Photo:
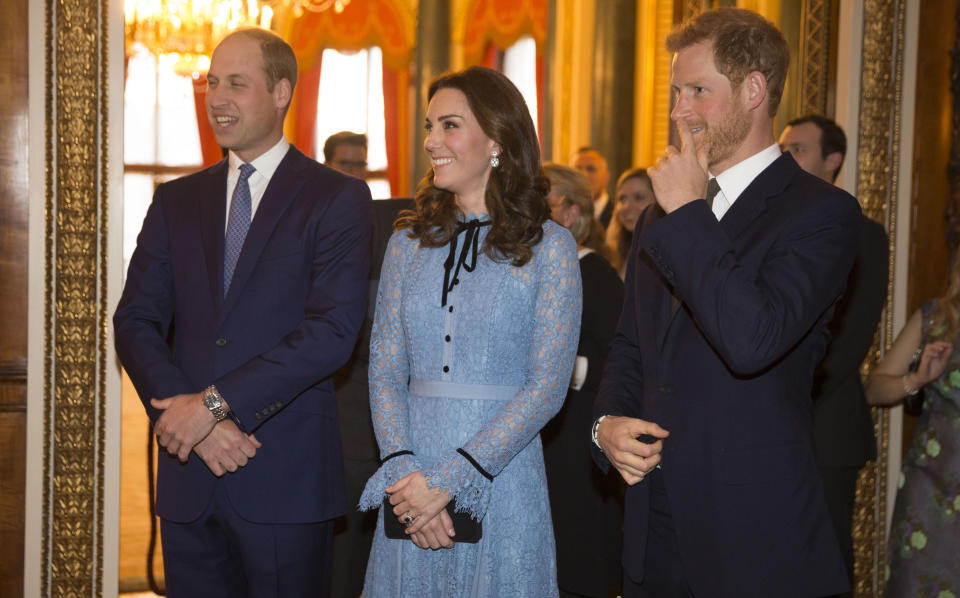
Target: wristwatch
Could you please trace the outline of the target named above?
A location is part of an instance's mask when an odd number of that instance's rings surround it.
[[[603,415],[596,419],[592,427],[591,435],[592,441],[602,452],[603,450],[599,443],[598,438],[598,431],[600,423],[607,417],[607,415]]]
[[[202,391],[202,399],[203,403],[210,411],[214,416],[218,423],[228,417],[228,413],[225,409],[223,403],[223,399],[215,386],[211,385],[206,388]]]

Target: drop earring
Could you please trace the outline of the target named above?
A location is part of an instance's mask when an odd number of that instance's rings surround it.
[[[497,152],[495,152],[491,154],[490,161],[490,166],[493,168],[497,168],[500,164],[500,160],[499,156]]]

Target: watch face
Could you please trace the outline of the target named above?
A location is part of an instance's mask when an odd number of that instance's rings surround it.
[[[215,394],[211,393],[205,393],[203,396],[203,402],[205,406],[209,409],[215,409],[221,407],[222,401]]]

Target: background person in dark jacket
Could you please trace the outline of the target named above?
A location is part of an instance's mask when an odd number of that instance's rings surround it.
[[[887,295],[889,243],[882,225],[863,215],[863,227],[856,261],[849,277],[845,293],[837,307],[829,328],[832,337],[825,356],[815,373],[813,392],[814,409],[813,432],[817,463],[823,480],[826,498],[849,573],[853,574],[853,546],[851,529],[858,472],[867,461],[876,457],[876,447],[870,410],[866,399],[859,369],[872,344]],[[809,115],[790,121],[778,140],[782,150],[791,153],[801,168],[831,183],[835,181],[845,155],[846,139],[844,132],[834,121],[820,115]]]

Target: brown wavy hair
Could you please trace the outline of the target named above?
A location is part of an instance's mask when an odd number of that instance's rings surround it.
[[[465,70],[442,75],[429,84],[428,101],[441,89],[451,88],[462,91],[484,134],[500,146],[500,166],[491,169],[485,193],[485,202],[492,224],[482,250],[490,259],[519,266],[526,264],[533,256],[532,248],[542,240],[542,226],[551,214],[546,198],[550,185],[542,171],[539,143],[531,117],[523,97],[514,85],[503,75],[489,68],[476,66]],[[414,210],[402,212],[394,225],[398,229],[410,229],[409,237],[418,240],[424,247],[439,247],[448,243],[456,230],[458,210],[452,192],[434,186],[434,173],[432,168],[417,187]]]
[[[960,333],[960,248],[953,255],[945,294],[935,300],[935,307],[928,335],[930,340],[938,339],[947,341],[952,343]]]
[[[653,187],[652,182],[645,168],[632,168],[622,173],[616,184],[614,197],[609,200],[615,202],[615,207],[609,224],[606,230],[606,240],[613,255],[611,263],[618,271],[622,271],[626,263],[631,246],[634,233],[625,229],[621,223],[618,214],[620,207],[619,197],[622,186],[627,180],[638,179],[645,181],[652,191]]]

